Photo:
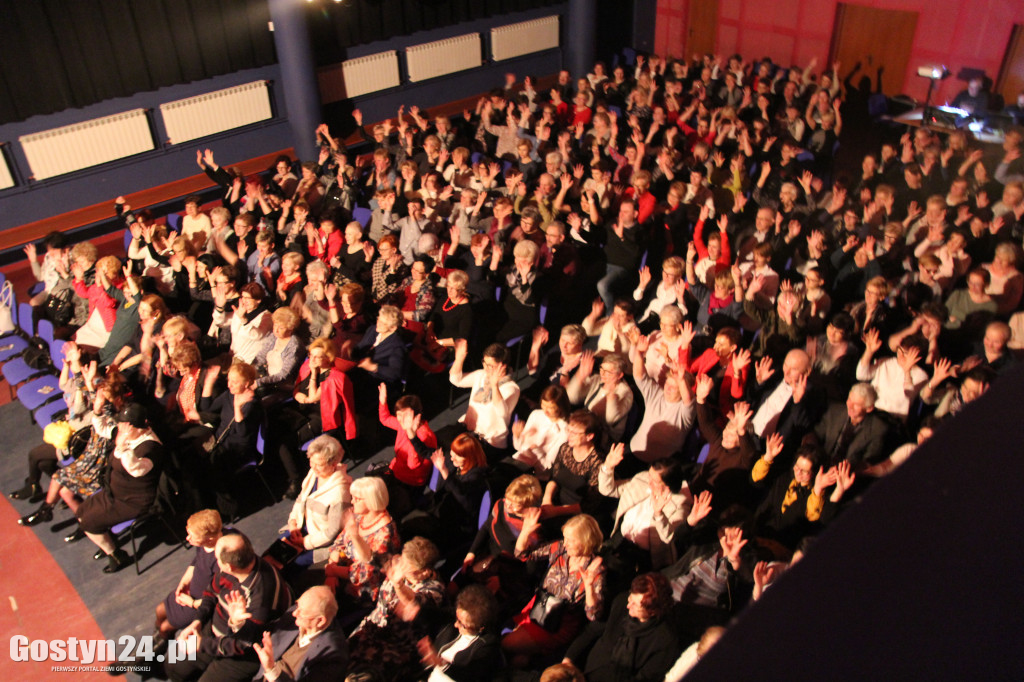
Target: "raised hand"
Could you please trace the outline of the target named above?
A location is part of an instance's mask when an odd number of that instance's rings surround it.
[[[773,362],[769,356],[764,356],[755,366],[755,377],[758,384],[764,384],[774,373]]]
[[[797,377],[792,386],[792,399],[794,404],[799,404],[805,396],[809,373],[803,373]]]
[[[822,465],[819,469],[815,477],[814,488],[814,492],[820,497],[824,490],[836,483],[838,475],[836,467],[832,467],[826,471]]]
[[[751,358],[750,350],[745,349],[739,349],[733,354],[732,363],[732,368],[735,375],[740,375],[746,367],[750,364]]]
[[[730,417],[730,421],[741,435],[745,432],[747,424],[753,415],[749,403],[741,401],[734,404],[733,411]]]
[[[696,336],[696,332],[691,321],[687,320],[682,326],[681,337],[681,348],[689,348],[693,340]]]
[[[956,375],[958,368],[952,364],[950,360],[946,358],[938,358],[934,365],[934,371],[931,384],[936,387],[940,385],[945,380]]]
[[[248,612],[248,605],[245,597],[240,590],[233,590],[225,596],[225,607],[229,616],[229,620],[237,623],[251,618],[251,613]]]
[[[911,347],[905,350],[901,347],[897,354],[897,364],[908,374],[921,358],[920,350],[916,347]]]
[[[739,563],[740,553],[743,547],[747,544],[747,540],[742,537],[742,528],[725,528],[723,534],[720,538],[720,545],[724,556],[734,567]]]
[[[585,378],[591,376],[593,372],[595,364],[595,357],[593,351],[585,350],[581,356],[578,371],[581,377]]]
[[[385,404],[387,401],[387,388],[386,384],[382,382],[378,387],[378,395],[380,404]]]
[[[712,492],[705,490],[695,497],[691,511],[686,520],[688,525],[692,527],[697,525],[700,521],[707,517],[712,509]]]
[[[645,335],[638,335],[636,340],[633,344],[638,355],[642,356],[646,354],[650,346],[650,338]]]
[[[862,335],[862,340],[865,346],[865,350],[868,354],[872,355],[882,348],[882,343],[878,329],[872,328]]]
[[[645,266],[639,270],[639,287],[641,291],[646,289],[650,282],[652,278],[649,266]]]
[[[604,462],[608,469],[613,470],[624,460],[624,443],[616,443],[611,446]]]
[[[782,568],[781,564],[771,562],[761,561],[756,564],[753,573],[755,585],[755,596],[763,592],[765,588],[774,582],[776,578],[781,572]]]
[[[777,432],[775,432],[766,439],[766,450],[764,456],[765,461],[770,464],[782,451],[784,446],[784,440],[781,434]]]
[[[540,507],[531,507],[526,509],[522,513],[522,526],[520,534],[528,536],[540,527],[540,519],[541,511]]]
[[[850,462],[844,460],[835,467],[836,471],[836,483],[837,491],[840,496],[852,487],[856,476],[851,470],[851,466]]]
[[[254,642],[253,647],[260,661],[261,665],[265,671],[269,671],[273,669],[275,664],[274,659],[274,653],[271,638],[271,632],[265,631],[262,638],[262,646],[260,642]]]
[[[701,374],[696,378],[695,387],[695,396],[698,403],[703,404],[707,399],[713,387],[714,381],[710,375],[706,374]]]

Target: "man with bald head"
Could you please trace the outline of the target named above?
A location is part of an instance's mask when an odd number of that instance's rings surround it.
[[[334,624],[338,607],[333,591],[325,586],[317,586],[309,589],[300,596],[293,607],[264,633],[262,642],[253,645],[263,669],[257,679],[270,682],[336,680],[344,679],[347,673],[348,652],[347,639],[344,632]]]
[[[260,662],[252,645],[260,641],[268,623],[282,615],[291,603],[290,590],[275,568],[257,556],[250,541],[244,534],[232,534],[221,537],[214,549],[219,571],[204,592],[196,619],[178,635],[183,640],[194,635],[199,637],[196,660],[179,662],[166,666],[168,677],[177,682],[200,679],[204,682],[250,681],[260,670]]]
[[[751,421],[752,432],[763,441],[776,432],[794,446],[799,438],[814,424],[824,403],[824,395],[822,391],[808,382],[811,366],[810,358],[803,349],[794,349],[787,353],[781,371],[774,370],[771,358],[766,355],[755,367],[756,385],[754,391],[751,408],[754,415]]]

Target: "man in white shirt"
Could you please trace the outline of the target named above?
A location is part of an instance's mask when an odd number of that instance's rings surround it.
[[[874,409],[886,412],[902,420],[906,419],[913,403],[929,378],[927,373],[916,365],[927,353],[928,341],[918,333],[905,337],[898,348],[896,357],[873,361],[874,356],[881,347],[881,340],[877,329],[871,329],[864,336],[865,350],[857,369],[856,376],[859,381],[869,381],[878,395]]]

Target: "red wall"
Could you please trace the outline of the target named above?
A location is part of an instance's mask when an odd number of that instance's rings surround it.
[[[1024,3],[1020,0],[864,0],[855,4],[884,9],[915,11],[920,14],[907,72],[901,84],[886,82],[887,94],[902,92],[924,100],[928,82],[915,74],[921,65],[945,64],[954,75],[963,67],[983,69],[990,78],[997,78],[1013,25],[1024,24]],[[806,65],[812,57],[818,57],[820,69],[828,58],[837,0],[773,0],[758,2],[743,0],[719,0],[716,51],[723,56],[738,52],[748,60],[769,56],[778,63]],[[661,54],[681,56],[689,0],[658,0],[655,51]],[[948,78],[941,85],[933,102],[951,99],[965,85],[955,78]],[[853,65],[841,65],[844,72]]]

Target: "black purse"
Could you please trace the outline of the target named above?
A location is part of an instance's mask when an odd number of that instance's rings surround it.
[[[539,587],[535,595],[534,603],[529,615],[531,621],[550,632],[555,632],[560,628],[563,617],[568,605],[567,601],[548,592],[544,587]]]

